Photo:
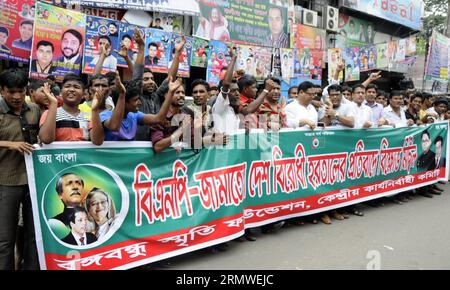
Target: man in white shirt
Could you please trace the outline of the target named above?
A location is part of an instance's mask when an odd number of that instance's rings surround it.
[[[407,120],[404,112],[401,107],[403,103],[403,93],[400,91],[393,90],[389,98],[390,102],[390,105],[383,109],[381,117],[378,123],[379,126],[386,125],[394,127],[394,128],[399,127],[403,127],[410,126],[414,125],[414,121],[411,119]]]
[[[315,108],[310,102],[314,99],[315,91],[314,85],[310,82],[306,81],[301,83],[298,88],[298,95],[297,99],[292,102],[285,107],[286,118],[286,122],[287,126],[292,128],[296,128],[300,127],[309,128],[313,130],[316,128],[318,121],[318,114]]]
[[[354,107],[350,104],[342,104],[342,87],[338,85],[332,85],[328,87],[329,102],[327,100],[327,106],[320,108],[318,113],[320,121],[325,123],[326,126],[337,128],[354,128]]]
[[[107,36],[100,36],[98,40],[98,48],[100,52],[101,53],[105,53],[106,57],[104,59],[102,68],[105,69],[115,71],[117,67],[117,58],[113,55],[112,54],[112,44],[110,38]],[[90,65],[95,67],[100,57],[100,53],[99,55],[96,55],[90,63]]]
[[[215,103],[212,108],[212,117],[214,124],[213,131],[227,134],[228,135],[235,134],[239,130],[240,120],[238,115],[240,102],[240,97],[239,88],[236,80],[232,78],[237,56],[235,53],[232,58],[224,79],[222,87]]]
[[[354,118],[355,124],[354,129],[360,129],[364,128],[365,129],[369,128],[374,127],[374,123],[372,121],[372,112],[371,108],[364,104],[363,103],[365,99],[365,88],[362,84],[358,84],[353,87],[352,93],[352,97],[354,104],[355,115]]]

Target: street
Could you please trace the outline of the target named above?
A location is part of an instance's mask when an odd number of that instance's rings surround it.
[[[224,252],[213,253],[203,250],[171,258],[169,270],[258,270],[347,269],[363,270],[368,269],[406,269],[410,270],[425,269],[450,269],[450,228],[447,223],[450,219],[450,184],[438,185],[446,192],[431,199],[417,195],[410,201],[401,205],[387,202],[384,207],[373,208],[366,205],[359,205],[366,215],[362,217],[351,215],[349,219],[341,221],[333,220],[331,225],[307,223],[301,226],[291,226],[284,228],[273,234],[261,234],[259,229],[255,231],[258,239],[254,242],[229,242],[230,248]]]

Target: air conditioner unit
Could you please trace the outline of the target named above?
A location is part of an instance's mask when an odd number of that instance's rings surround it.
[[[326,23],[325,26],[326,30],[337,32],[339,27],[338,26],[339,12],[338,8],[333,7],[331,6],[327,6],[325,19]]]
[[[318,13],[315,11],[310,10],[306,9],[303,9],[303,12],[302,23],[305,25],[316,27],[317,27],[318,23]]]

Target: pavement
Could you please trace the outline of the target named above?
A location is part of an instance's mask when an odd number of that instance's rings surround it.
[[[442,195],[429,198],[416,195],[411,201],[400,205],[390,202],[385,203],[384,207],[373,208],[363,204],[358,207],[366,214],[362,217],[351,215],[349,219],[341,221],[333,220],[331,225],[306,223],[305,225],[285,227],[273,234],[262,234],[256,229],[257,242],[229,242],[229,249],[224,252],[211,253],[210,251],[201,250],[169,259],[170,266],[166,269],[177,270],[252,270],[353,269],[357,270],[374,269],[450,269],[450,184],[438,186],[446,190]]]

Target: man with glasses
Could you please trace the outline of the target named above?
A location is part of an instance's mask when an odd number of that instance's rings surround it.
[[[318,114],[315,108],[311,103],[315,96],[315,89],[313,84],[309,81],[305,81],[300,84],[298,88],[298,95],[297,99],[289,104],[285,107],[286,121],[287,126],[293,128],[303,127],[304,128],[309,128],[313,130],[317,127],[318,119]]]

